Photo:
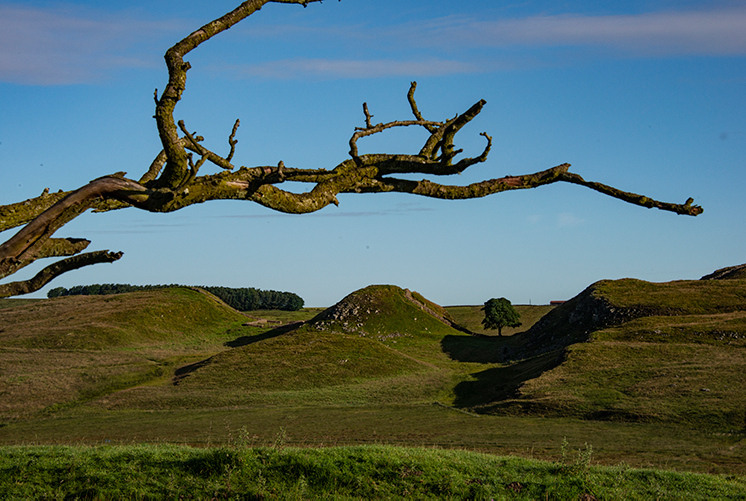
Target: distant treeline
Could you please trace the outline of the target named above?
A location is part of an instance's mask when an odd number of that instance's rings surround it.
[[[268,309],[295,311],[303,307],[304,301],[301,297],[294,293],[269,290],[263,290],[252,288],[236,288],[201,286],[199,287],[213,294],[235,309],[242,311]],[[94,284],[83,286],[75,286],[69,289],[62,287],[52,289],[47,293],[48,298],[79,295],[104,295],[178,287],[184,286],[175,284],[167,285],[146,285],[142,286],[125,284]]]

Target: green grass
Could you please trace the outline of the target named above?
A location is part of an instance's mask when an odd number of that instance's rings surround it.
[[[236,348],[213,356],[205,366],[184,379],[179,385],[186,389],[197,388],[201,390],[220,389],[226,387],[243,391],[279,391],[337,386],[349,380],[376,379],[426,369],[427,367],[373,340],[339,333],[315,332],[300,330]]]
[[[78,296],[58,298],[0,310],[0,323],[3,327],[0,338],[3,347],[40,349],[99,350],[118,348],[133,348],[160,345],[166,347],[174,346],[187,347],[194,346],[203,347],[213,336],[223,334],[228,328],[248,321],[246,317],[206,294],[185,288],[176,288],[154,291],[104,296]]]
[[[0,444],[15,445],[44,444],[106,444],[173,443],[206,446],[235,443],[240,434],[247,434],[253,446],[272,444],[278,434],[284,431],[286,444],[308,447],[385,444],[470,450],[551,460],[557,460],[563,436],[576,448],[588,443],[594,447],[594,459],[598,464],[613,465],[623,461],[631,466],[715,473],[746,475],[746,436],[742,433],[712,433],[697,427],[668,423],[637,423],[520,416],[473,415],[435,404],[361,405],[353,402],[348,405],[308,404],[301,400],[294,405],[287,402],[275,405],[186,408],[105,410],[92,403],[54,413],[45,417],[9,423],[0,428]]]
[[[279,435],[273,447],[229,447],[200,449],[181,446],[53,447],[5,447],[0,449],[0,489],[5,499],[177,499],[253,498],[294,499],[324,498],[345,499],[401,498],[428,499],[583,499],[732,499],[746,497],[746,481],[742,478],[636,469],[625,466],[601,467],[592,465],[592,451],[586,448],[567,454],[562,461],[550,462],[461,451],[380,446],[301,449],[285,447]]]
[[[37,301],[0,308],[0,444],[171,442],[202,445],[235,444],[237,436],[247,433],[254,445],[270,444],[282,426],[289,444],[307,446],[383,444],[461,448],[555,460],[562,436],[579,448],[585,441],[594,445],[594,459],[608,466],[624,461],[631,465],[746,475],[746,443],[744,439],[746,318],[743,291],[746,281],[655,284],[624,280],[599,283],[594,293],[616,307],[657,313],[588,334],[589,341],[506,364],[507,356],[523,344],[525,333],[545,312],[563,312],[549,306],[518,306],[524,325],[508,336],[473,337],[437,319],[431,312],[477,332],[483,316],[479,306],[439,307],[417,294],[392,286],[371,286],[346,297],[331,314],[321,315],[322,310],[248,312],[252,319],[195,290],[178,289],[98,297],[72,297]],[[551,336],[574,329],[569,317],[554,319],[565,324]],[[244,325],[258,318],[268,320],[267,325]],[[302,327],[281,327],[289,322],[307,322]]]
[[[0,298],[0,309],[13,307],[31,304],[39,302],[45,299],[31,299],[9,298]]]
[[[476,305],[474,306],[449,306],[445,308],[458,324],[477,334],[493,336],[498,335],[496,330],[484,329],[481,322],[484,318],[484,313],[481,306]],[[522,325],[516,328],[508,327],[503,327],[502,332],[503,336],[510,336],[526,331],[542,317],[556,307],[552,305],[513,305],[516,310],[520,315]]]
[[[603,300],[616,310],[628,309],[650,315],[586,334],[588,341],[503,367],[487,369],[475,375],[477,381],[461,383],[456,389],[464,395],[462,401],[481,411],[503,414],[534,414],[620,421],[675,422],[719,432],[744,432],[746,409],[746,317],[746,280],[710,281],[680,281],[658,284],[629,279],[598,282],[592,289],[593,297]],[[547,334],[565,333],[573,337],[572,311],[565,309],[565,317],[553,316],[554,327]],[[518,380],[513,392],[490,392],[490,388],[511,386],[504,383]],[[468,395],[479,394],[484,398],[475,400]]]
[[[746,406],[746,382],[742,376],[746,371],[746,359],[742,349],[730,350],[710,345],[685,344],[598,342],[570,346],[564,363],[525,383],[521,388],[521,398],[497,403],[495,411],[509,412],[532,403],[540,405],[543,414],[581,417],[589,419],[659,422],[678,422],[705,429],[726,431],[743,431]]]
[[[244,312],[248,316],[261,319],[265,319],[271,322],[279,324],[286,324],[291,322],[304,321],[311,319],[326,308],[305,308],[295,311],[271,310],[252,310]]]
[[[240,335],[256,331],[240,325],[249,319],[207,295],[190,289],[165,290],[106,296],[77,296],[35,301],[0,310],[0,392],[2,399],[0,422],[19,419],[76,405],[126,389],[159,381],[168,384],[176,367],[225,350],[224,343]]]
[[[743,311],[746,306],[746,280],[699,280],[675,281],[663,283],[654,283],[633,279],[623,279],[619,280],[605,280],[596,284],[596,293],[607,298],[613,304],[620,307],[643,306],[652,309],[668,310],[680,314],[707,314]]]
[[[628,322],[622,325],[602,330],[594,333],[593,338],[600,341],[634,341],[672,344],[677,343],[711,344],[717,346],[723,346],[742,347],[746,346],[746,310],[728,313],[697,315],[682,315],[666,317],[657,316],[645,317]]]

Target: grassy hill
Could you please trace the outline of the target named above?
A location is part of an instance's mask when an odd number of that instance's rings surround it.
[[[93,400],[103,395],[168,377],[173,368],[207,352],[221,351],[224,342],[234,337],[230,333],[248,320],[246,316],[228,307],[214,296],[197,290],[180,288],[109,296],[77,296],[38,301],[0,309],[0,422],[43,413]]]
[[[440,307],[415,292],[392,286],[372,286],[356,291],[328,309],[306,309],[296,312],[236,312],[206,292],[183,288],[108,296],[78,296],[0,305],[0,443],[134,441],[176,441],[203,445],[234,440],[239,433],[260,444],[279,433],[298,445],[380,443],[454,447],[555,458],[564,436],[575,443],[592,442],[601,461],[676,466],[703,471],[745,472],[746,443],[744,439],[746,299],[746,281],[731,269],[717,275],[728,280],[677,281],[658,285],[631,279],[598,282],[561,306],[518,306],[524,325],[500,338],[481,330],[479,306]]]
[[[744,431],[746,404],[746,283],[744,279],[681,281],[658,284],[629,279],[598,282],[576,297],[552,311],[525,333],[510,348],[512,358],[519,360],[507,368],[492,369],[479,373],[477,383],[465,383],[460,391],[475,392],[469,385],[482,388],[501,385],[507,373],[543,363],[543,372],[525,379],[511,395],[500,394],[490,399],[484,391],[482,401],[473,406],[475,411],[486,412],[573,416],[588,419],[685,423],[692,426],[723,431]]]
[[[232,325],[246,321],[246,317],[226,305],[216,297],[203,291],[186,288],[175,288],[155,291],[105,296],[74,296],[34,302],[11,308],[0,309],[0,343],[3,347],[28,348],[99,350],[118,348],[138,348],[168,345],[186,346],[203,343]]]
[[[305,405],[353,405],[417,403],[452,400],[454,379],[467,377],[470,370],[453,361],[441,348],[440,341],[446,337],[472,337],[459,328],[444,309],[413,292],[392,286],[371,286],[351,294],[332,307],[305,321],[265,331],[243,328],[242,335],[225,343],[231,348],[177,369],[170,384],[143,386],[108,396],[98,403],[108,409],[149,408],[217,407],[241,405],[287,405],[297,403]]]

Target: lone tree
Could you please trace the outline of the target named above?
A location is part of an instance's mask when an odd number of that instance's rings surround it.
[[[485,313],[485,317],[482,321],[483,326],[487,329],[498,329],[498,335],[502,336],[501,331],[503,327],[518,327],[522,325],[520,321],[520,315],[514,308],[509,300],[505,298],[496,299],[492,298],[485,303],[482,309]]]
[[[414,98],[416,83],[412,82],[407,95],[413,118],[374,124],[367,105],[363,103],[364,126],[355,128],[349,140],[349,156],[330,170],[287,167],[281,159],[275,166],[236,167],[233,162],[237,141],[238,119],[228,137],[228,154],[221,155],[205,147],[201,136],[183,122],[174,120],[174,111],[185,89],[190,63],[184,59],[189,52],[259,10],[267,3],[297,4],[304,6],[321,0],[247,0],[230,12],[198,29],[169,49],[165,55],[169,79],[162,93],[155,92],[155,118],[162,148],[151,164],[139,178],[129,178],[124,171],[103,176],[75,190],[51,193],[46,188],[39,197],[0,207],[0,231],[22,227],[16,234],[0,246],[0,280],[41,258],[62,257],[30,279],[0,285],[0,298],[33,292],[63,273],[93,264],[119,260],[124,253],[105,250],[83,253],[91,241],[77,238],[52,238],[56,231],[85,211],[103,212],[131,207],[151,212],[170,212],[210,200],[242,200],[255,202],[283,213],[311,213],[332,204],[338,205],[337,194],[399,192],[444,199],[464,199],[480,197],[509,190],[527,189],[558,182],[565,182],[584,186],[632,204],[695,216],[703,211],[690,197],[684,204],[662,202],[585,179],[569,170],[570,164],[564,163],[540,172],[487,180],[464,186],[448,186],[426,180],[416,181],[399,178],[395,175],[418,173],[434,175],[455,174],[486,160],[493,140],[483,131],[487,146],[477,156],[457,158],[463,151],[454,145],[455,135],[479,114],[486,102],[482,99],[461,114],[439,121],[424,119]],[[415,153],[359,154],[357,141],[394,127],[423,127],[430,135]],[[283,190],[277,186],[289,182],[314,183],[314,188],[304,194]],[[219,172],[200,175],[200,170],[211,163]]]

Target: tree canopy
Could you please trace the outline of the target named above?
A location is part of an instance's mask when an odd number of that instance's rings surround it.
[[[489,299],[484,305],[482,309],[485,313],[485,317],[482,322],[483,326],[487,329],[498,329],[498,335],[501,336],[502,327],[518,327],[522,325],[520,321],[520,314],[517,312],[508,299],[502,297]]]
[[[450,200],[476,198],[511,190],[528,189],[559,182],[576,184],[635,205],[695,216],[703,212],[690,198],[683,204],[664,202],[585,179],[578,174],[570,172],[570,164],[565,163],[537,172],[491,179],[462,186],[445,185],[427,180],[415,181],[398,176],[410,174],[445,175],[458,174],[474,164],[485,162],[492,146],[492,137],[484,131],[485,147],[474,156],[460,156],[464,151],[455,145],[456,134],[480,113],[487,102],[481,100],[452,117],[439,120],[426,119],[419,109],[415,98],[416,82],[411,83],[407,96],[412,115],[409,119],[375,123],[366,103],[362,106],[364,126],[354,128],[348,143],[348,156],[331,169],[288,168],[280,158],[276,165],[247,167],[233,164],[240,121],[235,122],[227,139],[227,153],[222,155],[204,147],[204,138],[182,120],[175,120],[174,111],[186,88],[187,72],[193,67],[185,58],[192,50],[253,14],[268,3],[296,4],[305,7],[321,0],[247,0],[231,11],[196,30],[170,48],[164,55],[169,79],[162,92],[154,91],[155,118],[162,149],[139,177],[131,178],[124,172],[110,173],[74,190],[53,193],[46,189],[37,197],[0,207],[0,231],[21,227],[15,235],[0,245],[0,278],[6,277],[41,258],[62,257],[30,279],[0,285],[0,298],[37,291],[60,274],[93,264],[118,261],[123,252],[105,250],[83,252],[91,242],[81,238],[53,238],[59,229],[89,209],[99,212],[131,208],[152,212],[170,212],[211,200],[238,200],[251,201],[280,212],[300,214],[317,211],[331,204],[339,205],[337,195],[341,193],[374,193],[397,192]],[[428,134],[427,140],[411,153],[383,153],[361,154],[358,149],[358,140],[399,127],[422,127]],[[292,182],[312,183],[314,187],[305,193],[295,193],[277,187]],[[220,171],[213,174],[200,173],[207,163]]]

